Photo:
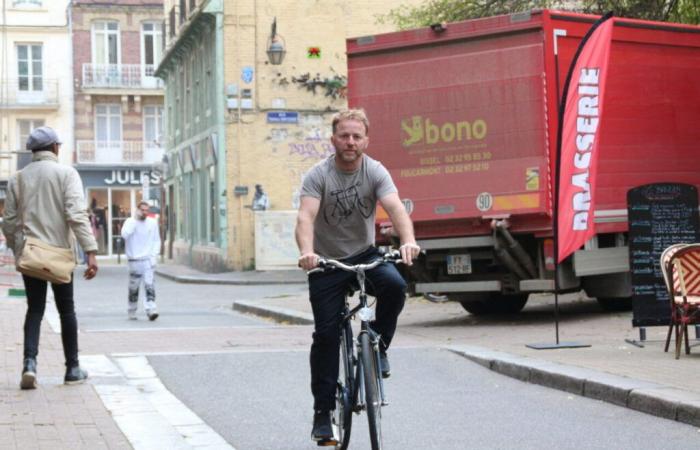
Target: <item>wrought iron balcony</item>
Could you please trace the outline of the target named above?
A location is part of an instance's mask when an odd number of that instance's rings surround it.
[[[148,89],[163,89],[163,81],[154,76],[156,65],[126,64],[97,64],[87,63],[83,64],[82,85],[83,88],[125,88]]]
[[[77,143],[76,160],[77,164],[88,165],[151,165],[161,162],[165,150],[153,142],[131,141],[111,141],[79,140]]]
[[[4,80],[0,81],[0,92],[7,92],[7,99],[0,103],[0,108],[22,109],[45,108],[59,108],[58,80],[54,79],[26,79],[24,80]]]

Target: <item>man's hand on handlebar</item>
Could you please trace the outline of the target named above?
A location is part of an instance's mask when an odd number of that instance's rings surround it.
[[[300,256],[298,260],[298,264],[303,270],[308,271],[313,269],[317,267],[319,259],[319,256],[314,253],[305,253]]]
[[[417,258],[420,252],[420,246],[414,243],[406,243],[399,246],[399,251],[401,255],[402,260],[406,265],[411,266],[413,259]]]

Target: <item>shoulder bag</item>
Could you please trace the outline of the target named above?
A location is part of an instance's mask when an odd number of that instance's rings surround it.
[[[16,269],[22,274],[47,281],[56,284],[66,284],[72,281],[72,273],[76,265],[74,252],[70,249],[54,246],[35,237],[27,236],[24,221],[24,207],[22,195],[21,170],[17,174],[18,205],[20,224],[24,237],[24,241],[21,253],[16,260]]]

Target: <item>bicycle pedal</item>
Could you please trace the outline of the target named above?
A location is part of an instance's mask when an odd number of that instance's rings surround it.
[[[317,441],[317,446],[327,446],[329,447],[338,445],[338,441],[336,439],[332,438],[330,439],[328,439]]]

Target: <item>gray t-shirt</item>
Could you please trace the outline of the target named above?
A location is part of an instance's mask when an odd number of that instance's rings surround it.
[[[313,166],[305,175],[302,184],[301,195],[320,199],[320,208],[314,224],[314,252],[324,257],[335,259],[347,258],[358,254],[375,243],[375,213],[377,200],[397,190],[389,173],[381,163],[364,154],[361,169],[353,172],[344,172],[337,169],[335,163],[335,154]]]

